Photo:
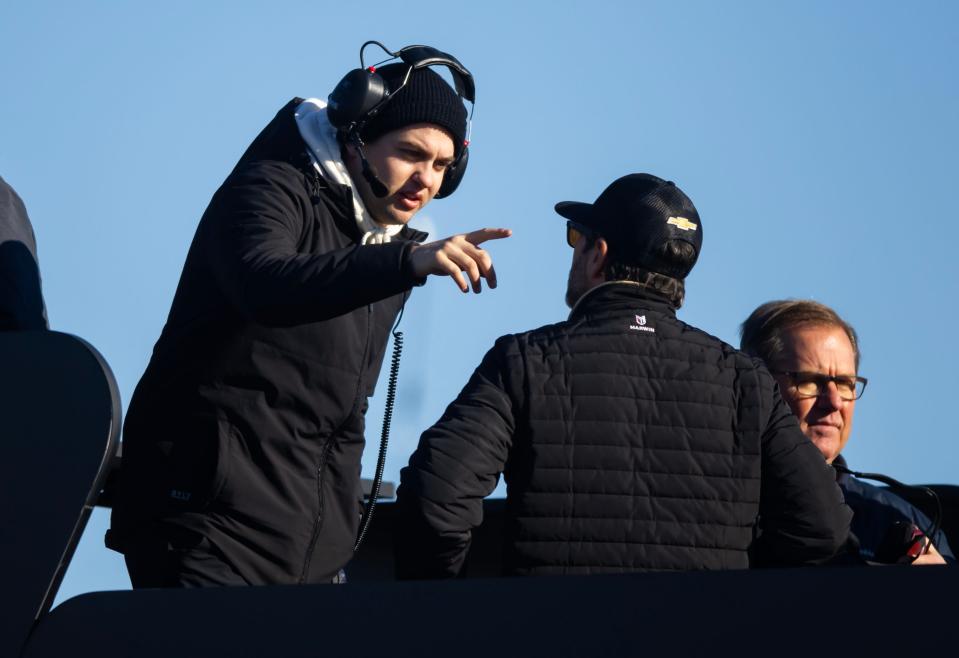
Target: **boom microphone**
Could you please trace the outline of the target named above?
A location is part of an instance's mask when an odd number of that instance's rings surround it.
[[[370,186],[371,190],[376,197],[381,198],[388,196],[388,189],[376,176],[371,166],[360,150],[360,154],[362,165],[362,174],[364,178]]]
[[[366,158],[362,147],[363,143],[355,133],[351,133],[351,140],[361,160],[362,170],[362,174],[364,178],[368,183],[374,195],[379,198],[387,197],[388,193],[388,188],[380,181]]]

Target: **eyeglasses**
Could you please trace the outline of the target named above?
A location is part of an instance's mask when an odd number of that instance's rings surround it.
[[[791,386],[799,398],[808,398],[817,397],[828,392],[828,385],[831,381],[835,385],[841,399],[845,401],[858,400],[862,395],[868,381],[865,377],[844,375],[830,376],[822,373],[810,372],[778,371],[770,370],[774,374],[784,375],[791,380]]]
[[[570,247],[575,248],[575,246],[581,237],[584,237],[590,240],[597,236],[595,232],[584,226],[575,222],[567,221],[567,242]]]

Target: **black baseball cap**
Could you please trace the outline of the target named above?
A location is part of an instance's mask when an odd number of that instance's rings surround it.
[[[608,244],[610,251],[618,261],[642,267],[675,278],[685,278],[698,258],[702,243],[702,228],[699,216],[692,202],[674,183],[649,174],[638,173],[621,177],[608,186],[592,204],[569,201],[557,203],[554,208],[558,214],[604,238]],[[671,240],[683,240],[695,249],[696,259],[681,271],[664,265],[656,254],[663,244]]]

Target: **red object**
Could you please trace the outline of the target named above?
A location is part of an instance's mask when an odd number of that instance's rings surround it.
[[[376,70],[375,66],[370,66],[369,65],[368,70],[370,73],[375,73]]]
[[[923,554],[925,546],[925,536],[922,531],[915,527],[909,541],[911,542],[906,551],[907,556],[914,560]]]

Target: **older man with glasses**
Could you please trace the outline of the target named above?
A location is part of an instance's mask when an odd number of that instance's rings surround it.
[[[859,545],[858,552],[867,561],[911,560],[913,564],[940,564],[954,558],[943,534],[937,531],[931,542],[912,542],[909,527],[928,531],[933,525],[921,511],[887,489],[870,485],[851,475],[841,454],[850,437],[856,403],[865,390],[867,379],[858,375],[860,357],[857,334],[833,309],[817,302],[805,300],[770,301],[757,308],[742,325],[741,350],[763,359],[779,384],[783,397],[797,418],[804,433],[818,448],[828,462],[837,468],[837,480],[854,512],[852,531]]]

